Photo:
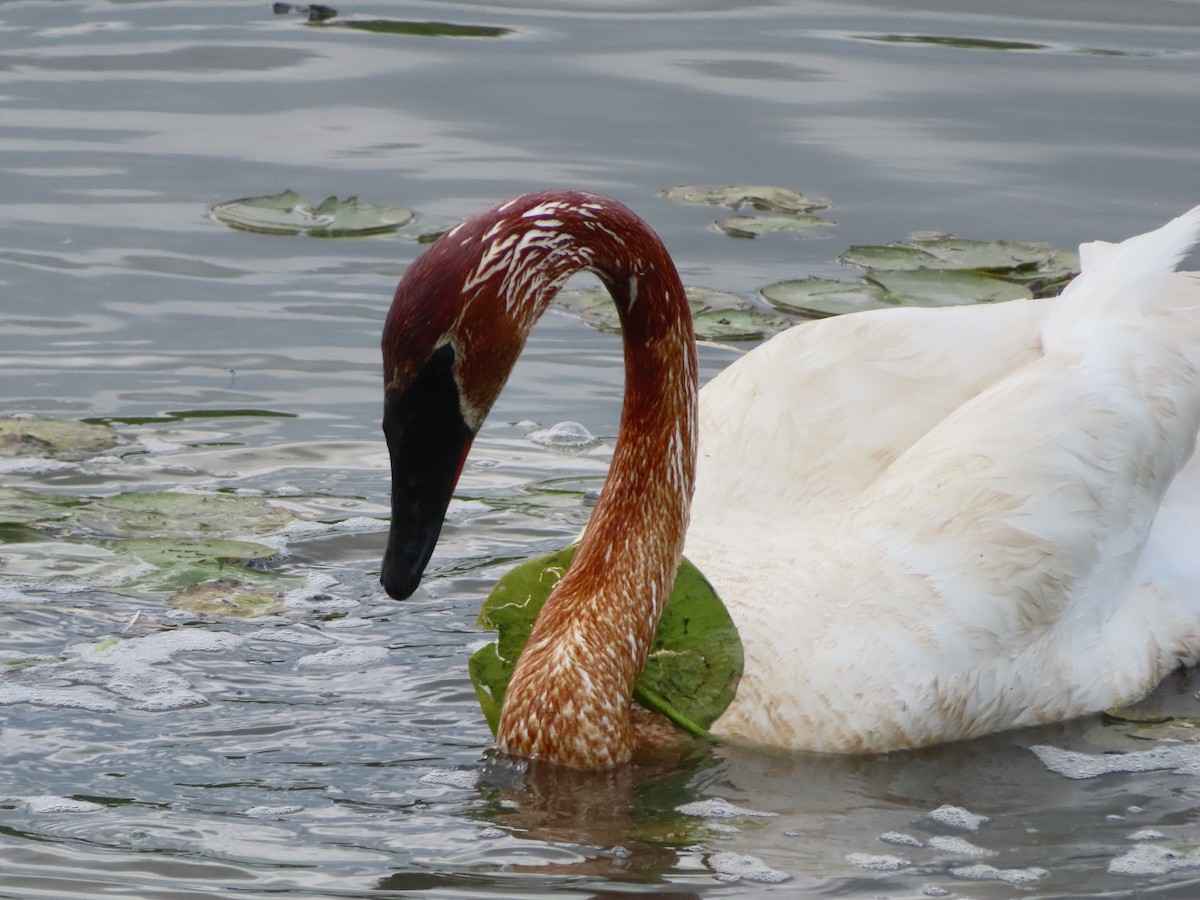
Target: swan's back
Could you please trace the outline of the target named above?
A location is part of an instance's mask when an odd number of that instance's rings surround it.
[[[1191,462],[1200,420],[1200,280],[1170,271],[1200,232],[1199,208],[1156,231],[1119,244],[1083,247],[1084,271],[1059,299],[942,310],[898,310],[832,319],[791,330],[731,367],[702,394],[699,478],[687,551],[714,583],[740,626],[748,667],[734,702],[715,730],[732,738],[818,750],[871,751],[924,744],[1077,715],[1136,698],[1152,688],[1173,665],[1200,652],[1200,574],[1188,528],[1200,518],[1200,467]]]

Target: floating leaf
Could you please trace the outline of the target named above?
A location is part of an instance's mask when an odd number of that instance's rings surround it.
[[[756,340],[785,330],[793,324],[790,320],[757,309],[733,294],[702,287],[689,286],[685,288],[693,316],[693,324],[697,338],[704,340]],[[620,323],[615,304],[603,288],[561,291],[555,300],[559,305],[578,315],[588,324],[601,331],[620,333]]]
[[[754,216],[738,215],[721,217],[715,220],[715,225],[724,233],[735,238],[753,238],[763,234],[784,232],[807,231],[815,227],[832,225],[831,221],[813,215],[800,214],[793,216]]]
[[[283,610],[282,594],[262,590],[254,585],[234,580],[219,579],[195,584],[169,598],[168,602],[173,606],[203,615],[242,618],[254,618],[276,614]]]
[[[676,202],[694,204],[723,205],[737,210],[746,204],[760,211],[788,214],[809,213],[830,207],[831,201],[825,198],[809,197],[797,191],[771,186],[747,185],[702,186],[682,185],[664,190],[660,196]]]
[[[774,307],[785,312],[816,318],[890,307],[897,305],[879,285],[865,282],[846,282],[816,278],[806,278],[773,283],[761,289],[762,296]]]
[[[0,456],[83,456],[113,447],[117,442],[116,433],[107,425],[64,419],[0,418]]]
[[[645,670],[634,691],[634,698],[648,708],[665,714],[683,729],[702,736],[731,701],[742,672],[743,660],[741,642],[724,605],[696,567],[685,559],[680,566],[674,587],[653,642]],[[508,684],[536,617],[549,594],[568,569],[576,548],[572,547],[523,563],[503,576],[484,603],[477,620],[482,628],[499,631],[497,640],[476,651],[469,664],[470,675],[489,726],[495,733]]]
[[[360,203],[356,196],[343,201],[331,196],[313,209],[303,196],[290,189],[278,194],[227,201],[211,208],[213,216],[232,228],[259,233],[284,235],[305,234],[315,237],[336,237],[370,235],[394,231],[412,220],[415,214],[403,207],[382,206]]]
[[[276,531],[293,519],[290,513],[259,498],[222,494],[198,494],[167,492],[124,493],[92,501],[74,511],[75,526],[83,532],[120,537],[180,537],[192,539],[236,536],[250,534],[264,534]]]

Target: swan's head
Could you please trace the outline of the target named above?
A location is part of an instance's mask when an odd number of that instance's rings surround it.
[[[392,466],[391,525],[380,580],[391,597],[404,600],[416,590],[439,537],[443,519],[473,439],[510,373],[531,325],[507,299],[502,280],[507,270],[491,263],[496,236],[507,233],[503,226],[511,218],[490,210],[448,232],[409,267],[399,284],[384,328],[382,344],[385,388],[383,426]]]

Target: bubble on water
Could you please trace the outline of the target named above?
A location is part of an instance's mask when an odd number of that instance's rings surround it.
[[[303,667],[342,668],[355,668],[371,666],[386,660],[389,654],[386,648],[375,646],[340,646],[326,651],[302,657],[296,661],[297,665]]]
[[[482,839],[495,839],[507,836],[507,832],[494,826],[487,826],[478,833],[478,837]]]
[[[914,836],[904,833],[888,831],[879,836],[879,840],[888,843],[900,846],[919,847],[923,847],[924,843],[919,839]]]
[[[928,843],[930,847],[945,852],[963,855],[980,857],[997,855],[995,851],[980,847],[960,837],[944,836],[930,837]]]
[[[968,866],[951,869],[949,874],[957,878],[976,881],[987,880],[998,880],[1009,884],[1020,885],[1033,883],[1049,874],[1047,870],[1038,867],[1003,869],[987,864],[976,864]]]
[[[251,817],[258,818],[279,818],[303,811],[304,807],[299,805],[282,805],[278,806],[258,806],[247,809],[244,814]]]
[[[778,883],[788,880],[791,876],[783,872],[771,868],[757,857],[730,852],[719,852],[708,855],[707,861],[710,867],[724,880],[743,880],[761,883]]]
[[[555,449],[576,450],[598,445],[600,441],[583,424],[573,421],[562,421],[546,429],[537,430],[529,433],[526,437],[534,443]]]
[[[249,634],[246,639],[250,641],[285,644],[309,647],[324,647],[338,644],[337,640],[326,636],[318,631],[293,627],[273,629],[262,629]]]
[[[458,770],[434,769],[417,779],[420,784],[446,786],[467,790],[474,788],[478,782],[478,772],[462,769]]]
[[[952,892],[938,886],[926,886],[922,892],[923,896],[938,897],[947,897],[952,896]]]
[[[969,831],[978,831],[981,825],[989,821],[989,817],[973,813],[961,807],[950,805],[943,805],[927,814],[930,819],[946,827]]]
[[[897,871],[908,867],[912,865],[911,861],[897,856],[885,854],[873,854],[857,852],[845,855],[846,860],[856,867],[871,871]]]
[[[39,795],[26,797],[15,798],[28,812],[36,814],[63,813],[79,813],[103,810],[104,806],[98,803],[51,795]]]
[[[1182,775],[1200,774],[1200,744],[1168,744],[1154,747],[1148,750],[1114,754],[1090,754],[1067,750],[1045,745],[1038,745],[1030,748],[1043,764],[1052,771],[1072,779],[1086,779],[1114,773],[1142,773],[1155,771],[1170,770]]]
[[[1126,836],[1129,841],[1146,841],[1163,840],[1167,836],[1162,832],[1154,829],[1146,828],[1133,832]]]
[[[711,821],[705,824],[711,832],[723,834],[729,834],[740,833],[741,829],[729,823],[716,821]]]
[[[778,813],[758,811],[734,805],[721,798],[711,798],[679,805],[675,808],[677,812],[687,816],[712,819],[727,819],[741,817],[776,817]]]

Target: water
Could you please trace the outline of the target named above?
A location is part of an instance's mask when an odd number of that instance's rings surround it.
[[[328,194],[413,207],[426,222],[452,221],[521,190],[564,184],[612,193],[644,214],[663,235],[688,282],[753,298],[767,282],[806,274],[846,276],[833,260],[848,244],[893,241],[921,229],[1056,242],[1124,238],[1197,203],[1200,7],[1194,2],[845,3],[593,2],[583,4],[355,3],[341,18],[450,21],[513,29],[505,38],[435,38],[310,27],[261,3],[0,3],[0,413],[113,420],[122,444],[91,461],[2,460],[1,483],[74,498],[159,489],[220,490],[268,497],[298,516],[263,569],[299,577],[277,610],[256,618],[178,612],[156,595],[117,591],[113,551],[62,535],[0,547],[9,572],[59,573],[52,583],[9,577],[1,584],[0,679],[0,895],[15,897],[513,896],[564,895],[975,897],[1118,895],[1134,891],[1184,897],[1200,891],[1198,762],[1185,744],[1136,742],[1093,720],[879,759],[790,757],[720,747],[685,771],[640,771],[590,779],[517,771],[483,757],[490,740],[465,673],[478,601],[508,561],[565,544],[584,522],[611,448],[620,402],[619,342],[561,311],[545,318],[475,448],[426,586],[404,605],[383,598],[377,584],[389,485],[380,431],[379,332],[396,280],[420,247],[399,237],[327,240],[235,233],[206,215],[215,202],[295,188],[316,202]],[[667,204],[656,193],[675,184],[745,182],[786,185],[833,198],[838,227],[817,237],[726,238],[710,226],[718,210]],[[1155,696],[1173,713],[1196,716],[1195,683],[1181,675]],[[530,438],[568,420],[599,445]],[[730,350],[702,348],[706,378],[730,362]],[[1111,767],[1106,749],[1155,751]]]

